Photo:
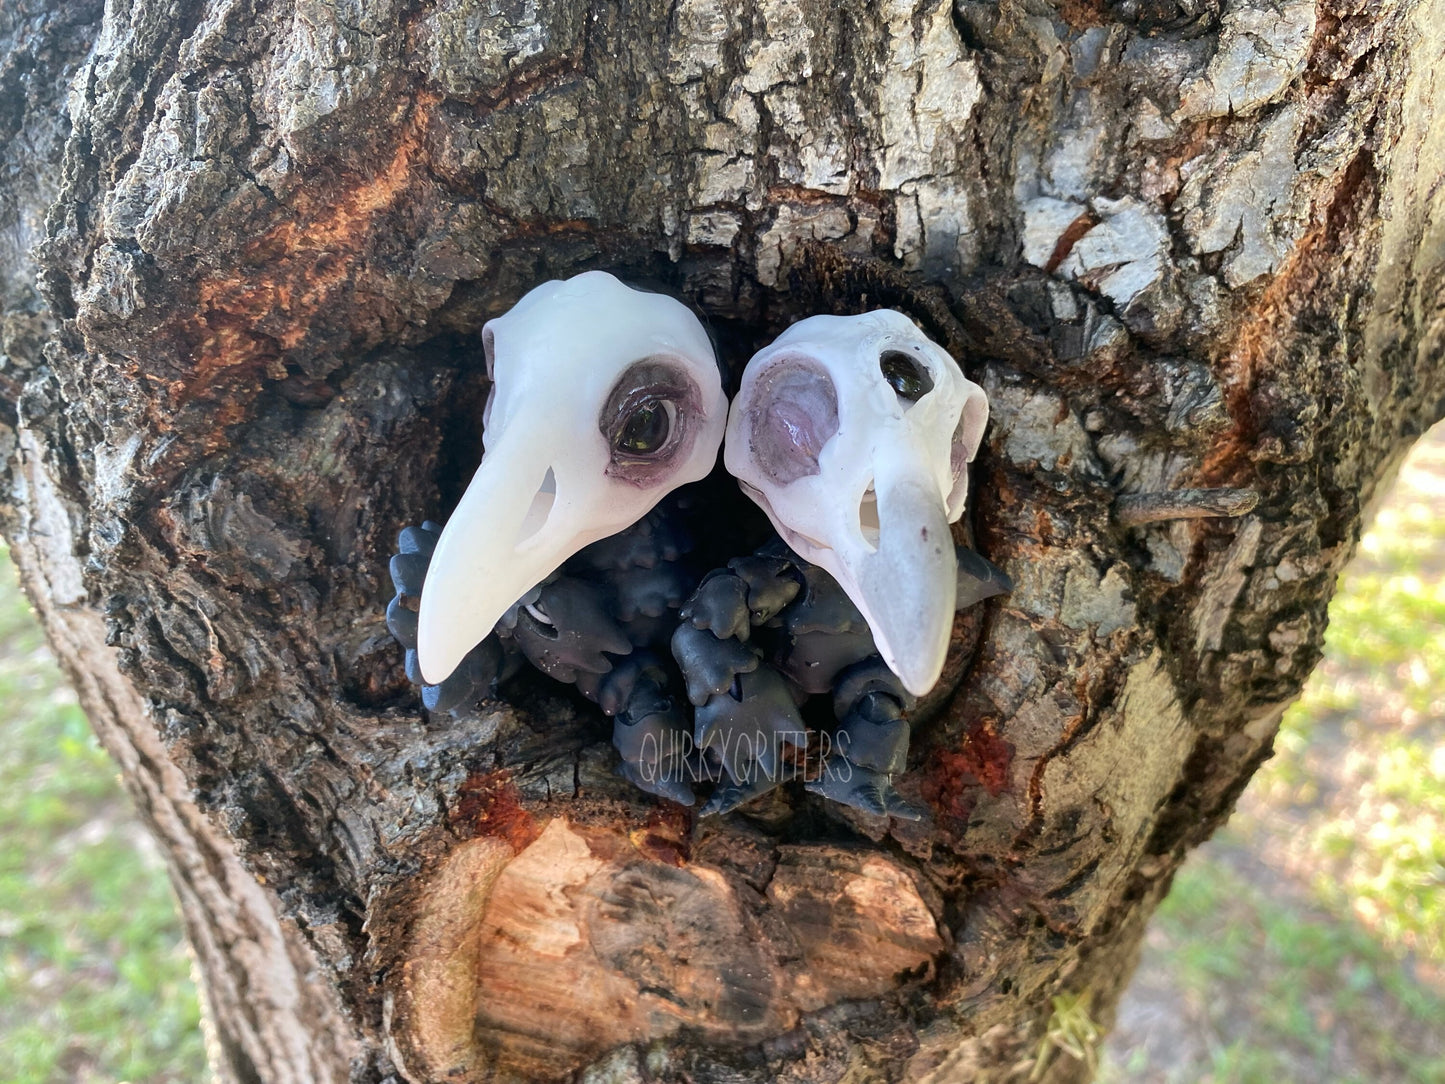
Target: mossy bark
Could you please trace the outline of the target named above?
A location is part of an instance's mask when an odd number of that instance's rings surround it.
[[[1106,1023],[1151,912],[1186,853],[1224,820],[1320,652],[1327,602],[1374,494],[1445,400],[1445,126],[1445,4],[1438,0],[1059,0],[624,4],[143,0],[129,5],[26,0],[0,6],[0,441],[4,527],[55,647],[167,855],[205,982],[223,1080],[947,1081],[1028,1079],[1057,994],[1084,995]],[[536,680],[460,719],[424,717],[382,622],[386,559],[400,525],[446,514],[480,455],[481,324],[539,281],[590,268],[663,281],[706,312],[733,367],[799,315],[893,304],[918,318],[990,392],[994,417],[979,465],[970,531],[1018,588],[960,624],[945,687],[920,722],[905,790],[932,812],[924,826],[873,824],[786,792],[765,809],[706,824],[615,779],[607,728],[586,704]],[[1077,1080],[1084,1065],[1059,1053],[1043,1078]]]

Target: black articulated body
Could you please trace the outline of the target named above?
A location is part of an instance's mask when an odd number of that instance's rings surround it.
[[[445,682],[423,683],[416,653],[416,608],[440,527],[430,522],[403,530],[389,568],[397,592],[387,609],[388,627],[406,650],[406,670],[430,712],[456,711],[489,696],[525,662],[582,692],[612,718],[621,774],[645,791],[687,805],[694,804],[693,782],[712,779],[719,783],[700,812],[725,813],[789,780],[801,780],[809,791],[869,813],[915,819],[922,815],[899,796],[891,779],[906,767],[912,697],[880,658],[864,617],[828,572],[801,559],[777,538],[699,579],[693,563],[692,500],[680,495],[666,500],[636,524],[579,552],[545,582],[526,593]],[[1006,576],[973,551],[959,546],[959,609],[1011,588]],[[827,704],[827,722],[811,728],[803,716],[811,699]]]
[[[911,728],[906,715],[916,701],[879,655],[865,618],[839,585],[824,569],[803,560],[776,538],[749,556],[737,558],[707,575],[684,607],[671,645],[695,710],[695,741],[717,758],[727,776],[701,811],[705,814],[727,812],[789,779],[802,779],[809,791],[872,814],[918,820],[922,814],[903,799],[892,785],[892,777],[905,769]],[[971,550],[958,546],[958,609],[1011,589],[1007,576]],[[800,711],[814,697],[825,700],[831,722],[811,734]]]

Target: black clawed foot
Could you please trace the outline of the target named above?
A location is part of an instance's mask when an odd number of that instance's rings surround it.
[[[433,685],[422,684],[422,701],[425,708],[432,713],[452,712],[467,707],[492,694],[505,664],[505,655],[495,637],[488,637],[475,647],[443,682]],[[408,671],[410,674],[413,651],[408,651]]]
[[[715,790],[699,813],[702,817],[729,813],[750,801],[771,791],[778,785],[777,780],[761,773],[751,783],[724,783]]]
[[[684,708],[673,699],[665,685],[666,675],[644,657],[624,661],[614,671],[618,687],[608,691],[615,695],[626,685],[625,707],[614,718],[613,744],[622,759],[617,772],[645,792],[691,807],[696,799],[689,782],[695,779],[696,753]]]
[[[618,774],[643,791],[686,807],[692,807],[697,799],[686,779],[678,777],[664,776],[649,778],[637,766],[624,761],[617,768]]]
[[[808,791],[844,805],[875,816],[890,816],[903,820],[918,821],[923,819],[924,813],[904,799],[897,791],[886,774],[861,767],[844,758],[835,756],[827,761],[820,776],[804,785]]]
[[[421,674],[417,654],[418,624],[418,605],[431,559],[442,529],[441,525],[427,520],[423,525],[404,528],[397,539],[399,552],[390,559],[389,569],[396,593],[388,605],[386,619],[388,629],[405,650],[405,671],[409,680],[420,686],[423,705],[431,713],[446,713],[465,708],[492,694],[496,683],[507,671],[510,659],[495,637],[489,637],[478,644],[445,680],[436,684],[427,684]]]

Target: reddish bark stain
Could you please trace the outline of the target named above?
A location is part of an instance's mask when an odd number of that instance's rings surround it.
[[[681,807],[670,805],[665,808],[654,809],[643,826],[629,833],[629,838],[634,847],[648,859],[680,868],[690,861],[690,817]]]
[[[538,838],[542,828],[533,814],[522,805],[520,793],[513,783],[509,771],[474,773],[462,784],[448,812],[448,820],[454,831],[466,838],[486,836],[504,839],[519,853]]]
[[[1090,211],[1084,211],[1068,226],[1058,240],[1054,250],[1044,268],[1045,273],[1053,274],[1067,257],[1077,242],[1094,228],[1100,220]]]
[[[1255,472],[1249,455],[1259,441],[1262,428],[1254,397],[1258,373],[1287,366],[1295,338],[1289,331],[1316,300],[1318,289],[1350,250],[1360,213],[1378,199],[1377,176],[1369,150],[1361,150],[1349,167],[1343,172],[1334,192],[1306,234],[1301,238],[1251,309],[1253,316],[1244,323],[1219,366],[1219,375],[1235,427],[1206,457],[1199,481],[1210,486],[1249,485]]]
[[[199,310],[193,335],[197,345],[194,370],[179,392],[182,401],[204,394],[220,374],[249,366],[258,376],[285,377],[278,355],[301,346],[313,316],[325,310],[342,292],[358,288],[358,265],[363,263],[378,217],[388,212],[418,181],[416,165],[423,157],[428,125],[439,96],[418,93],[410,122],[404,127],[390,153],[370,176],[350,179],[350,184],[302,195],[274,228],[245,247],[245,263],[231,275],[210,277],[199,282]],[[279,337],[257,334],[251,330],[259,321],[279,314],[285,317]]]
[[[981,787],[992,796],[998,796],[1007,787],[1015,746],[997,734],[994,722],[985,720],[966,735],[959,749],[937,751],[923,781],[923,794],[931,804],[945,814],[962,819],[967,817],[976,802],[976,794],[970,793]]]
[[[1060,17],[1075,31],[1109,24],[1111,20],[1106,0],[1057,0],[1057,7]]]

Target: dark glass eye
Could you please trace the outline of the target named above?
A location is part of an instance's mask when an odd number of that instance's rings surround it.
[[[880,369],[885,379],[900,397],[910,402],[916,402],[934,388],[933,381],[926,368],[910,355],[899,351],[889,351],[882,354],[880,361]]]
[[[655,454],[666,446],[672,429],[672,420],[676,409],[671,402],[664,400],[649,400],[642,403],[624,419],[614,438],[614,445],[619,451],[636,456],[647,456]]]

